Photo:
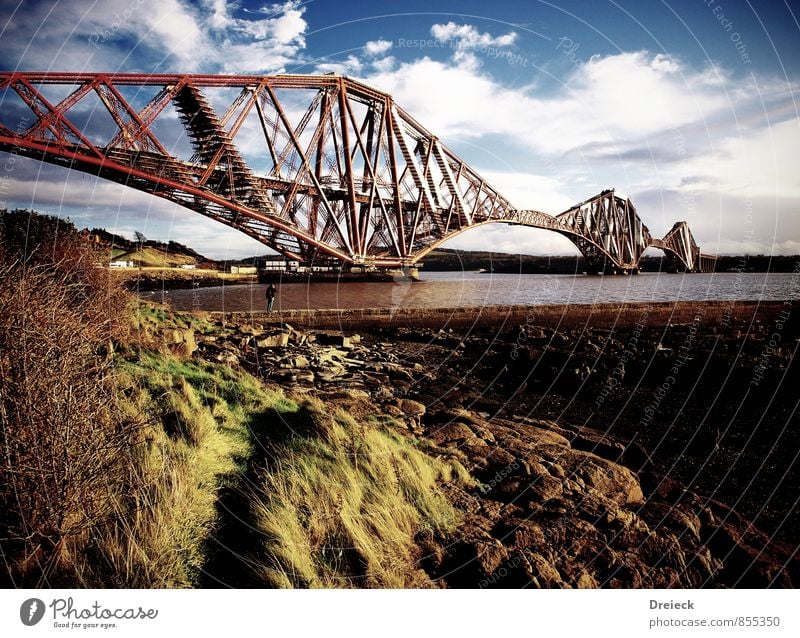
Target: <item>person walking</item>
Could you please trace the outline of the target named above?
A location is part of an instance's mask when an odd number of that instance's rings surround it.
[[[271,283],[270,283],[266,290],[265,297],[266,295],[267,308],[267,312],[270,313],[273,311],[273,306],[277,291],[276,287]]]

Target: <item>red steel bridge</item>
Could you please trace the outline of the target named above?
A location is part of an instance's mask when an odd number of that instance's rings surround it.
[[[411,267],[442,243],[469,228],[499,222],[545,229],[564,235],[576,244],[592,271],[636,273],[641,256],[648,247],[658,247],[689,271],[713,271],[714,257],[701,254],[685,221],[676,223],[662,240],[652,237],[630,201],[607,190],[557,215],[517,208],[395,102],[392,96],[349,78],[332,75],[225,76],[215,75],[0,72],[0,150],[92,174],[169,200],[241,231],[290,258],[305,262],[333,258],[351,266],[382,268]]]

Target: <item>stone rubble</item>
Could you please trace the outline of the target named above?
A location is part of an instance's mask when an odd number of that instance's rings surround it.
[[[721,503],[699,497],[671,479],[656,474],[646,450],[593,429],[520,415],[499,417],[493,397],[458,398],[457,360],[465,349],[487,347],[488,340],[476,335],[471,342],[451,332],[408,328],[397,330],[389,341],[376,329],[366,337],[329,330],[296,330],[290,325],[233,324],[217,321],[215,334],[167,336],[184,354],[244,368],[266,382],[280,384],[288,394],[313,394],[351,410],[388,416],[384,423],[422,441],[430,454],[459,460],[476,482],[471,489],[445,483],[444,489],[465,517],[456,538],[445,548],[437,545],[423,534],[419,537],[425,571],[452,587],[743,587],[790,586],[799,584],[797,558],[791,559],[791,548],[775,542]],[[511,367],[540,356],[545,362],[535,374],[546,376],[567,361],[547,344],[572,344],[580,335],[532,327],[506,360]],[[586,363],[569,367],[558,382],[568,390],[598,372],[588,361],[603,351],[621,353],[624,345],[598,332],[579,341]],[[435,341],[449,352],[445,360],[427,364],[418,350]],[[433,383],[438,379],[454,390],[452,396],[437,395]]]

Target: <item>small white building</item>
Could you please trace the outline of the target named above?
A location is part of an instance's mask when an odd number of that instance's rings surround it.
[[[229,271],[233,274],[256,274],[257,270],[255,266],[231,266]]]
[[[272,259],[261,262],[260,267],[265,271],[276,271],[293,272],[298,270],[299,266],[299,261],[295,260],[279,259]]]
[[[181,265],[182,270],[183,269],[192,270],[196,269],[196,265],[194,264],[185,264]]]
[[[109,266],[112,268],[130,268],[134,267],[134,262],[131,260],[115,260],[110,262]]]

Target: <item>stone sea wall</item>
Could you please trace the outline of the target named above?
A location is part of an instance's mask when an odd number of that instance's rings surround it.
[[[422,328],[426,329],[517,326],[523,324],[554,328],[579,328],[583,326],[598,328],[615,328],[632,327],[644,322],[649,325],[672,324],[696,324],[709,327],[730,328],[746,328],[752,323],[765,323],[778,319],[787,312],[796,318],[800,300],[788,301],[698,301],[635,303],[573,304],[525,306],[498,305],[494,306],[427,308],[287,310],[273,313],[224,313],[224,320],[238,322],[246,315],[253,321],[264,324],[287,323],[295,327],[344,330],[390,327]]]

